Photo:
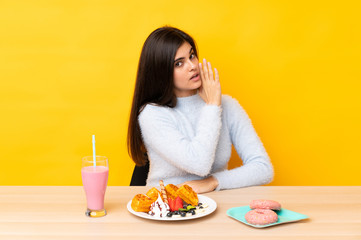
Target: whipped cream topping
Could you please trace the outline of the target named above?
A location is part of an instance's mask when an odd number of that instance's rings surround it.
[[[148,214],[149,214],[156,217],[166,217],[167,214],[170,210],[170,208],[168,204],[166,202],[165,204],[158,193],[158,199],[154,202],[151,205],[150,210]]]

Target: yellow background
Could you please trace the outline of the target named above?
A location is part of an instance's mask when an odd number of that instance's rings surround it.
[[[95,133],[97,144],[97,154],[108,156],[110,164],[109,185],[128,185],[134,165],[127,154],[126,141],[128,120],[138,60],[143,42],[151,31],[166,24],[180,28],[194,37],[197,42],[201,58],[206,57],[220,72],[222,91],[238,99],[250,116],[272,160],[275,170],[275,179],[271,185],[361,185],[360,171],[361,123],[360,73],[361,61],[360,4],[356,1],[261,1],[257,0],[241,1],[110,1],[71,0],[53,1],[1,0],[0,5],[0,91],[1,107],[0,130],[1,166],[0,185],[81,185],[80,169],[82,156],[91,155],[91,135]],[[230,165],[237,166],[240,161],[234,153]]]

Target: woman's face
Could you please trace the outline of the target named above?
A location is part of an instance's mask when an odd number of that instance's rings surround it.
[[[184,42],[179,48],[176,53],[174,61],[174,83],[175,89],[174,89],[176,97],[184,97],[193,95],[197,93],[197,89],[201,86],[201,81],[199,73],[199,65],[198,60],[192,47],[188,42]]]

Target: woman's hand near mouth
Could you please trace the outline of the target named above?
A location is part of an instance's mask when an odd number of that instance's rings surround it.
[[[201,78],[202,84],[200,88],[198,93],[204,101],[208,104],[210,104],[220,106],[221,104],[221,88],[219,80],[219,75],[217,69],[214,69],[215,73],[213,77],[213,71],[210,62],[206,62],[206,59],[203,59],[203,68],[201,63],[199,63],[200,76]]]

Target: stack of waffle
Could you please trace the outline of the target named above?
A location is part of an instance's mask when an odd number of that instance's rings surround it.
[[[149,212],[151,204],[156,201],[159,194],[164,202],[168,202],[167,199],[168,198],[176,199],[178,196],[186,203],[195,206],[198,204],[198,198],[197,193],[194,192],[192,188],[187,185],[184,185],[179,188],[173,184],[169,184],[162,188],[162,193],[156,188],[154,187],[149,190],[146,195],[138,194],[134,197],[132,201],[131,206],[134,211],[141,212]]]

